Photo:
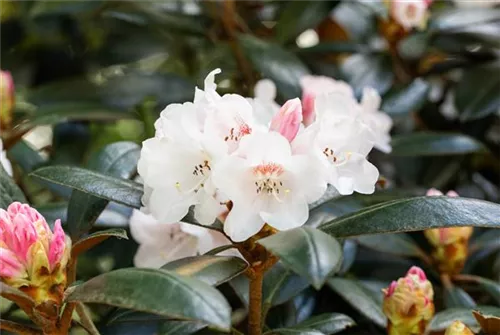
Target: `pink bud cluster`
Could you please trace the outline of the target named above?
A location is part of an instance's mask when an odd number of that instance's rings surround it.
[[[50,274],[57,268],[64,268],[68,260],[71,242],[62,229],[60,220],[56,220],[53,233],[42,215],[35,209],[26,204],[14,202],[6,210],[0,209],[0,279],[14,286],[30,285],[33,278],[38,276],[42,268],[44,273]]]

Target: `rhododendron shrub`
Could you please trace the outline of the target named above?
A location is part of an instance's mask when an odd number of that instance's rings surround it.
[[[8,334],[125,334],[158,335],[172,334],[431,335],[500,334],[500,253],[500,159],[498,1],[373,0],[291,1],[5,1],[1,2],[0,151],[0,332]]]

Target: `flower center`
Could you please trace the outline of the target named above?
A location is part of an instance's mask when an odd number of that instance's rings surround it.
[[[255,185],[255,190],[257,195],[265,194],[274,196],[280,202],[279,196],[282,194],[287,194],[291,191],[284,186],[281,176],[284,172],[283,166],[273,163],[268,163],[259,165],[253,168],[253,173],[256,178]]]
[[[407,17],[411,19],[415,18],[415,17],[417,13],[417,8],[415,4],[408,4],[407,8],[406,6],[406,11]]]
[[[231,141],[238,142],[242,137],[246,135],[251,134],[252,130],[252,128],[247,124],[239,117],[235,118],[236,126],[229,129],[229,133],[224,139],[226,142]]]
[[[211,168],[208,160],[204,160],[202,164],[195,165],[194,169],[192,173],[193,175],[198,176],[204,176],[209,174],[211,170]]]
[[[335,152],[331,149],[327,147],[323,150],[323,154],[327,157],[327,160],[332,164],[339,166],[344,164],[348,161],[351,156],[351,152],[345,152],[337,153]]]

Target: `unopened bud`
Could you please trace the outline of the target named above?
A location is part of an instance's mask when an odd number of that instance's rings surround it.
[[[473,227],[449,227],[445,228],[430,229],[423,232],[429,242],[434,248],[432,256],[438,267],[441,273],[452,274],[458,274],[462,269],[466,260],[468,252],[468,242],[473,232]],[[427,192],[427,196],[439,196],[443,195],[441,192],[435,189],[431,189]],[[446,195],[452,197],[458,197],[457,193],[453,191],[449,191]]]
[[[12,121],[12,116],[15,96],[14,91],[14,85],[12,77],[10,73],[5,71],[0,71],[0,129],[8,129]]]
[[[290,143],[296,136],[299,130],[302,120],[302,108],[301,104],[300,99],[296,98],[287,101],[281,108],[277,114],[273,118],[271,122],[270,129],[271,130],[278,132],[286,138],[287,138]]]
[[[65,234],[61,226],[60,220],[55,221],[53,233],[45,219],[33,208],[26,204],[14,202],[6,210],[0,209],[0,279],[8,285],[20,289],[29,295],[39,304],[49,300],[61,303],[63,290],[66,284],[66,266],[70,258],[71,240]]]
[[[418,335],[423,334],[428,323],[434,315],[433,292],[432,284],[427,279],[423,270],[417,267],[412,267],[404,277],[392,282],[388,288],[383,291],[384,295],[383,310],[388,319],[388,335],[399,335],[403,334],[412,335]]]
[[[464,324],[460,321],[454,321],[447,329],[445,333],[445,335],[474,335],[474,333]]]

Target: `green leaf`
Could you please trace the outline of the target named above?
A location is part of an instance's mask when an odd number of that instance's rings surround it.
[[[232,279],[245,271],[248,266],[244,260],[238,257],[220,256],[214,256],[204,255],[202,256],[188,257],[168,263],[162,267],[162,269],[169,270],[183,276],[189,277],[193,277],[206,283],[213,286],[217,286]]]
[[[89,161],[88,168],[101,173],[115,177],[127,179],[132,177],[136,172],[136,168],[140,153],[140,147],[136,143],[130,142],[116,142],[105,147],[93,157]],[[68,230],[73,240],[77,239],[83,234],[89,231],[92,227],[109,202],[109,201],[78,190],[73,190],[69,203],[68,210]]]
[[[276,39],[282,43],[287,42],[294,38],[307,29],[316,27],[320,23],[328,16],[333,7],[337,4],[336,2],[322,1],[308,2],[310,1],[293,1],[287,3],[281,13],[275,27]]]
[[[92,234],[81,239],[72,246],[71,255],[72,258],[75,258],[83,252],[102,242],[110,237],[115,237],[119,238],[128,239],[126,231],[122,229],[107,229],[109,230],[104,230],[96,232]]]
[[[343,216],[321,226],[321,230],[335,237],[346,237],[375,234],[425,230],[432,228],[463,226],[500,228],[500,205],[485,201],[458,197],[428,197],[424,196],[398,200],[383,203],[368,207],[357,212]]]
[[[20,306],[23,304],[26,306],[35,306],[36,302],[30,296],[18,289],[12,287],[3,282],[0,282],[0,296],[12,301],[18,302]]]
[[[327,313],[314,316],[309,319],[297,324],[292,328],[305,329],[313,329],[327,335],[331,334],[335,334],[355,325],[355,322],[348,316],[343,314],[335,313]]]
[[[442,11],[432,17],[429,23],[428,29],[434,32],[434,31],[455,30],[462,27],[485,23],[491,21],[500,21],[500,9],[488,8],[458,8],[453,10]]]
[[[423,56],[427,49],[430,41],[429,35],[425,32],[417,32],[410,35],[402,39],[398,44],[397,49],[401,57],[404,59],[412,61],[416,61]]]
[[[430,85],[425,81],[419,78],[417,78],[407,86],[395,92],[391,92],[383,99],[382,110],[392,116],[404,116],[411,112],[419,110],[427,100],[428,93],[430,89]]]
[[[284,49],[279,45],[264,41],[250,35],[239,35],[239,41],[246,55],[257,71],[261,73],[263,77],[268,78],[274,81],[280,94],[286,100],[301,96],[300,78],[305,75],[309,75],[309,71],[299,58],[292,53]]]
[[[221,293],[214,288],[198,280],[188,278],[163,270],[129,268],[112,271],[98,276],[74,288],[67,297],[67,301],[79,301],[89,303],[98,303],[141,311],[183,320],[199,320],[224,330],[229,330],[231,325],[230,316],[231,308]]]
[[[485,291],[490,294],[490,295],[500,306],[500,285],[499,283],[489,279],[477,276],[467,276],[467,278],[479,284],[480,287]]]
[[[455,308],[449,309],[436,313],[434,317],[429,324],[427,329],[433,332],[442,331],[446,329],[453,321],[458,320],[471,327],[477,327],[479,326],[475,318],[473,317],[472,312],[473,310],[477,310],[484,314],[487,314],[496,316],[500,316],[500,308],[491,306],[478,306],[472,309],[468,308]]]
[[[371,87],[377,90],[381,95],[388,91],[392,84],[393,78],[394,77],[391,66],[391,61],[388,55],[364,54],[357,54],[351,56],[342,63],[341,68],[342,74],[353,88],[357,96],[358,95],[362,95],[362,90],[366,87]]]
[[[447,308],[472,308],[476,306],[476,304],[470,295],[461,288],[454,286],[452,286],[445,289],[444,300],[445,304]]]
[[[310,47],[302,48],[297,48],[293,50],[296,52],[302,54],[321,54],[344,53],[357,53],[366,52],[367,47],[362,44],[358,44],[351,42],[323,42],[316,45]]]
[[[328,286],[344,299],[351,304],[352,307],[369,319],[381,327],[385,327],[387,322],[386,318],[379,303],[374,300],[367,291],[358,281],[342,278],[332,278],[327,281]]]
[[[473,237],[469,245],[469,249],[471,253],[484,250],[491,249],[495,249],[500,248],[500,230],[489,230],[483,233],[477,237]]]
[[[107,200],[116,202],[133,208],[140,209],[141,205],[141,200],[143,193],[143,187],[141,184],[128,180],[114,177],[78,167],[62,166],[52,166],[40,168],[34,171],[29,175],[54,183],[72,188]]]
[[[53,1],[42,1],[38,2],[35,2],[30,9],[29,14],[32,19],[39,16],[48,15],[81,14],[85,12],[96,10],[102,5],[102,1],[83,2]]]
[[[13,202],[17,201],[25,203],[26,199],[22,191],[16,184],[12,178],[6,172],[0,163],[0,209],[6,209]]]
[[[304,226],[276,234],[262,239],[257,242],[279,257],[286,266],[298,274],[307,278],[316,289],[320,289],[329,275],[339,266],[342,258],[342,250],[340,244],[332,237],[314,228]]]
[[[264,333],[264,335],[323,335],[323,333],[315,330],[307,329],[303,329],[283,328],[278,328],[280,329],[275,329]]]
[[[377,234],[375,235],[370,235],[360,236],[356,238],[359,244],[360,244],[371,249],[391,254],[409,257],[418,257],[424,253],[418,246],[414,240],[406,234]]]
[[[470,121],[483,118],[497,111],[500,107],[500,96],[498,93],[500,90],[500,62],[489,65],[471,68],[466,70],[462,78],[456,87],[455,95],[455,104],[459,112],[461,121]]]
[[[19,140],[9,151],[9,155],[14,161],[20,165],[24,172],[30,172],[37,167],[43,165],[46,161],[43,157],[24,140]]]
[[[469,136],[460,134],[434,133],[419,132],[408,135],[402,135],[393,137],[392,141],[393,155],[398,156],[431,156],[454,155],[476,153],[481,152],[485,152],[486,148],[481,143]]]
[[[190,321],[180,321],[170,320],[162,323],[159,328],[159,335],[187,335],[195,333],[200,330],[206,327],[206,324],[202,322]]]

